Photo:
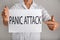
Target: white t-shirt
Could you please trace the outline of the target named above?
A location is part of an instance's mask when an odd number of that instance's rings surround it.
[[[30,32],[32,33],[27,33],[23,32],[25,33],[12,33],[12,40],[40,40],[40,32],[34,32],[36,33]],[[42,9],[42,20],[45,21],[49,20],[50,18],[50,17],[47,11],[41,6],[38,7],[34,2],[33,2],[30,8],[31,9]],[[27,9],[27,8],[24,3],[20,4],[22,3],[18,3],[16,4],[12,7],[9,9]]]

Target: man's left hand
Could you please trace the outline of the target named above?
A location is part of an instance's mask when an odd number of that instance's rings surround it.
[[[51,16],[51,20],[49,20],[45,22],[47,25],[49,29],[53,31],[54,30],[58,27],[58,23],[55,21],[54,16]]]

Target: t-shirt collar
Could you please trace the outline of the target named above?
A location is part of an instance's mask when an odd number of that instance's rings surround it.
[[[25,9],[28,9],[25,4],[24,1],[22,4]],[[31,9],[33,7],[34,3],[35,2],[33,2],[30,7],[29,9]]]

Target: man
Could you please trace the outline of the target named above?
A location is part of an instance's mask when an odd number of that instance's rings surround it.
[[[25,1],[21,4],[19,3],[15,4],[12,8],[11,6],[11,9],[42,9],[42,19],[45,24],[47,24],[48,28],[53,31],[54,30],[56,29],[58,24],[55,20],[53,16],[51,18],[45,9],[40,6],[39,8],[36,4],[35,4],[33,0],[23,0]],[[27,33],[23,32],[25,33],[13,33],[12,35],[12,39],[15,40],[40,40],[40,32],[35,33],[31,32],[33,33]],[[2,13],[3,21],[4,25],[8,26],[8,22],[9,14],[9,10],[7,6],[4,7],[6,8],[4,8]]]

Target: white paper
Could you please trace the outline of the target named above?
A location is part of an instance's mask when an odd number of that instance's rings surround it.
[[[9,17],[11,16],[11,18],[9,18],[9,22],[8,25],[9,27],[8,27],[9,33],[17,33],[17,32],[41,32],[42,31],[42,10],[39,9],[36,9],[36,10],[21,10],[21,9],[13,9],[13,10],[9,10]],[[14,19],[13,17],[16,17],[18,19],[17,17],[20,17],[21,19],[19,22],[20,23],[20,21],[21,21],[22,24],[17,24],[16,19],[15,19],[15,22],[12,22],[12,20]],[[36,21],[34,25],[34,22],[32,23],[33,17],[37,19],[35,21]],[[25,21],[25,17],[27,18],[27,21],[29,19],[29,23],[27,22],[27,25]],[[31,19],[27,18],[27,16],[29,17],[29,16],[32,16]],[[40,17],[40,21],[38,21],[38,18]],[[36,23],[38,23],[37,25]],[[25,25],[24,22],[25,22]],[[39,16],[37,17],[37,16]],[[31,24],[30,23],[31,22]],[[14,23],[16,23],[14,24]],[[22,16],[22,17],[21,16]],[[12,19],[12,20],[11,20]],[[10,20],[11,20],[11,21]],[[31,20],[31,21],[30,20]],[[39,22],[39,23],[38,23]]]

